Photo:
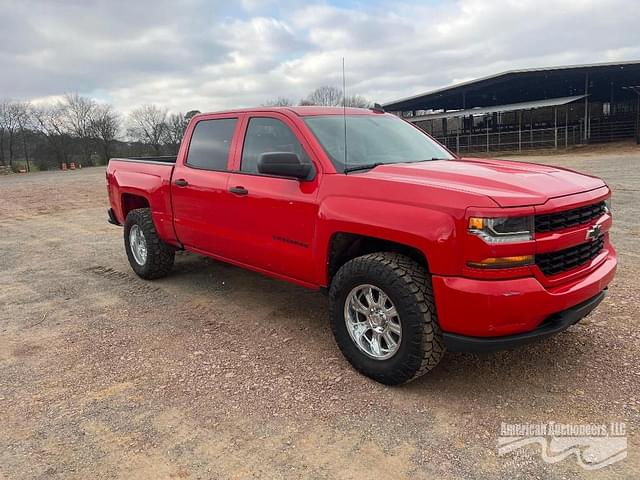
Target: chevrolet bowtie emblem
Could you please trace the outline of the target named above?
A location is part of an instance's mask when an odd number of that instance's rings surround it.
[[[591,241],[595,240],[599,237],[601,233],[601,229],[600,225],[594,225],[586,231],[586,239]]]

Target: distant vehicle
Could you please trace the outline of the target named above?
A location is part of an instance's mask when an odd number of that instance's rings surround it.
[[[457,157],[413,125],[380,110],[299,107],[252,109],[196,115],[189,124],[177,157],[115,158],[108,163],[107,180],[110,203],[109,222],[124,226],[124,244],[131,267],[141,278],[152,279],[167,275],[173,266],[175,249],[184,249],[314,289],[328,289],[331,326],[339,348],[356,369],[383,384],[404,384],[436,367],[446,349],[457,351],[487,351],[514,347],[562,331],[589,313],[601,300],[616,271],[616,253],[608,238],[612,220],[608,204],[610,190],[602,180],[561,168],[508,161]]]

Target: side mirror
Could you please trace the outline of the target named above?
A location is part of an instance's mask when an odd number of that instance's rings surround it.
[[[313,169],[312,163],[302,163],[298,155],[292,152],[267,152],[261,154],[258,159],[258,172],[260,173],[278,176],[296,178],[302,180],[309,180]]]

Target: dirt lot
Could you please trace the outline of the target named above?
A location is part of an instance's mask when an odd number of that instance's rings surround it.
[[[190,254],[179,254],[173,275],[160,281],[145,282],[132,274],[122,247],[122,230],[107,224],[104,168],[0,177],[0,479],[99,478],[370,478],[640,478],[640,308],[640,148],[623,149],[521,159],[558,164],[604,177],[615,191],[613,236],[620,253],[620,270],[606,300],[595,313],[560,336],[514,351],[490,355],[448,354],[435,371],[410,385],[394,388],[381,386],[355,373],[341,356],[328,329],[325,296]],[[627,422],[629,450],[627,459],[594,473],[580,469],[572,457],[553,465],[542,462],[538,446],[528,446],[517,455],[497,456],[497,436],[500,423],[552,421],[570,423]]]

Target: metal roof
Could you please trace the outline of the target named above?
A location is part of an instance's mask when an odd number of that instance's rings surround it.
[[[451,110],[478,106],[482,107],[491,105],[513,103],[519,100],[531,101],[536,98],[568,96],[583,93],[591,93],[600,96],[606,96],[611,89],[612,81],[617,88],[623,85],[635,84],[640,77],[640,60],[631,61],[558,66],[511,70],[444,87],[420,94],[384,103],[384,108],[390,111],[400,111],[432,109],[444,109]],[[586,74],[593,85],[588,92],[584,92]]]
[[[404,118],[410,122],[467,116],[471,115],[476,116],[500,112],[507,112],[521,110],[528,110],[563,105],[574,102],[584,98],[588,95],[577,95],[575,96],[563,97],[502,105],[489,107],[483,107],[429,114]]]

